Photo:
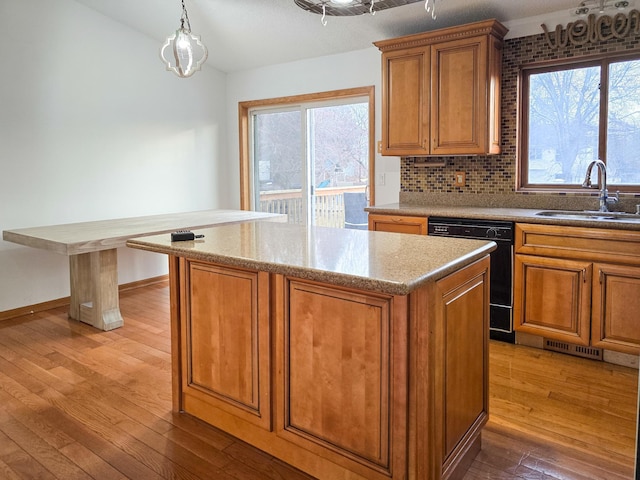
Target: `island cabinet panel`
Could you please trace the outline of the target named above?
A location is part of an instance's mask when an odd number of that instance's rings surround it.
[[[393,428],[402,429],[402,425],[392,421],[393,415],[392,402],[395,398],[398,418],[402,418],[406,407],[400,375],[406,374],[406,325],[400,322],[392,322],[394,296],[366,295],[297,280],[286,280],[284,317],[277,322],[282,325],[277,338],[279,352],[283,353],[278,383],[281,393],[277,406],[280,417],[278,421],[278,435],[305,448],[326,450],[328,455],[338,455],[391,476],[391,441],[394,436]],[[395,453],[404,456],[403,445],[399,444]],[[397,354],[391,359],[392,350]],[[395,379],[396,388],[391,388]]]
[[[435,437],[440,445],[441,478],[457,478],[458,473],[466,470],[469,457],[474,458],[467,453],[480,451],[479,432],[488,420],[488,365],[489,293],[489,274],[488,261],[482,261],[472,265],[463,271],[455,273],[436,283],[436,296],[438,300],[432,338],[436,364],[443,366],[434,372],[435,410],[443,412],[435,419],[441,419],[442,423],[436,422],[440,431]],[[432,476],[423,476],[417,478],[432,478]]]
[[[200,408],[215,407],[266,429],[271,429],[270,406],[270,362],[269,351],[270,333],[268,299],[268,275],[263,273],[213,265],[194,261],[187,261],[185,266],[186,274],[184,278],[182,312],[182,402],[186,410],[193,408],[193,413],[197,415]]]
[[[473,281],[443,293],[442,316],[445,351],[445,387],[443,391],[445,400],[444,459],[450,455],[473,423],[487,412],[487,392],[484,386],[487,380],[484,376],[484,366],[482,360],[486,352],[487,344],[485,339],[488,326],[486,322],[487,316],[485,311],[476,307],[485,304],[486,288],[487,283],[485,278],[478,276]],[[467,345],[464,350],[460,351],[460,345]]]

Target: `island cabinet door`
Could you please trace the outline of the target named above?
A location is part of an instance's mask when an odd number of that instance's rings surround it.
[[[280,310],[276,316],[277,371],[276,432],[278,437],[330,461],[326,465],[337,464],[367,479],[406,479],[407,345],[407,322],[394,317],[407,310],[406,297],[396,297],[346,290],[338,287],[281,277],[277,287]],[[313,474],[321,478],[337,478],[321,467]]]
[[[180,409],[239,436],[245,423],[256,425],[267,430],[271,429],[270,379],[269,280],[266,273],[221,266],[193,261],[181,260],[181,303],[179,307],[181,320],[180,337],[181,346],[180,371],[181,392]]]

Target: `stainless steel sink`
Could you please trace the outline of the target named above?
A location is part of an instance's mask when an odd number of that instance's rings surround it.
[[[572,211],[551,210],[547,211],[541,211],[536,213],[538,216],[563,218],[572,219],[603,220],[616,220],[640,222],[640,215],[623,212],[611,212],[589,211]]]

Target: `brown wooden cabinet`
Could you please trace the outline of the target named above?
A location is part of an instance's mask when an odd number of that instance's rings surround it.
[[[430,92],[431,76],[430,47],[420,47],[387,52],[382,55],[383,68],[383,112],[382,155],[430,155],[430,119],[431,99]]]
[[[200,262],[184,262],[182,270],[180,316],[183,320],[180,325],[181,352],[180,393],[178,397],[181,410],[189,411],[200,418],[223,411],[233,417],[266,430],[271,430],[271,386],[270,377],[271,361],[270,354],[269,279],[267,273],[243,270]]]
[[[640,232],[542,225],[516,224],[516,250],[514,280],[514,321],[516,330],[578,345],[597,347],[636,355],[640,353],[640,324],[637,313],[640,308]]]
[[[368,218],[369,230],[402,233],[420,234],[425,235],[427,234],[427,229],[428,221],[427,217],[418,217],[399,215],[390,215],[369,213]]]
[[[189,413],[320,479],[348,478],[353,480],[434,479],[459,478],[480,448],[480,432],[488,417],[488,375],[489,257],[485,257],[437,281],[427,283],[406,295],[391,295],[181,257],[170,257],[174,410]]]
[[[407,373],[407,324],[401,320],[405,305],[402,299],[387,295],[365,294],[297,279],[278,277],[278,304],[287,304],[276,321],[277,389],[276,410],[278,414],[276,432],[279,437],[306,450],[312,451],[358,472],[366,478],[373,478],[371,471],[378,471],[392,477],[392,465],[405,465],[407,452],[403,438],[407,429],[402,420],[407,415],[406,386],[402,380]]]
[[[519,324],[516,330],[581,345],[588,346],[590,341],[591,305],[591,279],[592,265],[588,262],[517,254],[515,260],[515,289],[519,294],[515,314]]]
[[[374,43],[382,52],[382,155],[407,156],[494,154],[500,153],[500,91],[502,39],[508,30],[495,19]]]
[[[592,307],[592,338],[591,342],[593,346],[633,354],[640,354],[640,268],[628,266],[595,263],[594,267]]]

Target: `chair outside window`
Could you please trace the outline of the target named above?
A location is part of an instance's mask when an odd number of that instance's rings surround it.
[[[344,192],[344,205],[345,217],[344,228],[366,230],[368,229],[368,215],[365,209],[367,205],[366,192]]]

